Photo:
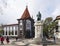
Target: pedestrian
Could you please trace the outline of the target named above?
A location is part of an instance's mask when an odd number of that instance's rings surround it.
[[[2,35],[1,40],[1,44],[5,44],[2,42],[4,41],[4,37]]]
[[[16,42],[18,39],[18,37],[16,37]]]
[[[1,38],[0,36],[0,40],[1,42]]]
[[[54,43],[56,43],[57,37],[56,33],[54,33]]]
[[[54,43],[56,43],[56,39],[54,35]]]
[[[6,38],[7,45],[10,41],[9,40],[9,39],[8,35]]]

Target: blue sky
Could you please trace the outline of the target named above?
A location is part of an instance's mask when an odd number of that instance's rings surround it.
[[[2,24],[8,24],[17,23],[17,19],[20,18],[24,11],[26,7],[27,4],[28,6],[28,8],[31,16],[32,18],[32,15],[35,20],[36,22],[36,16],[40,10],[42,17],[42,19],[45,19],[47,17],[53,17],[55,19],[56,16],[60,15],[60,0],[0,0],[0,24],[4,23]]]

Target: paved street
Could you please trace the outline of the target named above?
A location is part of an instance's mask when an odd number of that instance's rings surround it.
[[[39,45],[33,44],[26,45],[26,43],[31,42],[31,39],[28,39],[21,41],[18,40],[17,42],[16,39],[10,39],[10,43],[8,45],[4,39],[4,45],[1,45],[1,42],[0,45],[1,46],[23,46],[21,45],[26,46],[60,46],[60,44],[60,40],[56,40],[57,42],[58,44],[59,42],[59,44],[53,45],[45,45],[47,44],[43,45]],[[13,42],[13,43],[12,44],[12,42]]]

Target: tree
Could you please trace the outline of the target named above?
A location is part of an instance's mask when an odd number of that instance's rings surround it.
[[[49,25],[53,20],[53,18],[51,17],[49,17],[45,19],[44,23]]]
[[[5,30],[0,30],[0,36],[2,36],[4,31]]]
[[[51,17],[47,17],[49,18],[46,18],[43,24],[43,36],[49,37],[49,34],[48,36],[49,33],[50,28],[51,30],[51,25],[49,24],[52,24],[53,18]]]
[[[57,22],[53,21],[53,18],[51,17],[47,17],[49,18],[46,18],[43,24],[43,35],[49,38],[50,37],[52,37],[54,33],[53,29],[55,28],[56,30],[57,24],[59,22],[55,21]]]
[[[53,29],[55,28],[56,30],[57,24],[59,22],[55,21],[57,22],[53,21],[50,25],[50,32],[52,36],[54,32]]]
[[[3,28],[3,24],[1,24],[0,27],[0,36],[2,36],[4,32]]]

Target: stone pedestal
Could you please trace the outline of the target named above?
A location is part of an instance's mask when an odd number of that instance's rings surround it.
[[[35,21],[35,38],[42,38],[43,34],[43,23],[41,21],[37,21],[36,23]]]
[[[39,43],[42,42],[43,34],[43,22],[41,21],[36,21],[34,25],[35,25],[35,38],[33,40],[35,41],[33,43],[37,44],[41,44]]]

